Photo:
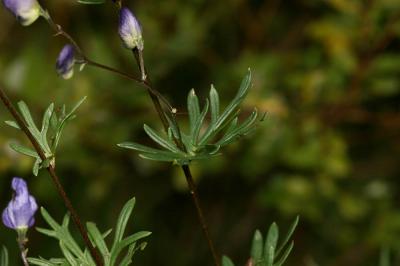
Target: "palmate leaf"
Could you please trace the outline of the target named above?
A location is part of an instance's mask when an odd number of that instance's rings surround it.
[[[46,157],[46,160],[42,161],[37,152],[31,149],[12,142],[9,146],[18,153],[32,157],[36,159],[32,167],[33,174],[37,176],[40,169],[48,167],[51,163],[55,162],[55,157],[56,149],[60,140],[61,134],[66,123],[68,121],[75,117],[75,113],[79,106],[85,101],[86,97],[84,97],[73,107],[69,113],[66,113],[65,105],[61,108],[61,113],[58,117],[54,109],[54,103],[50,104],[44,113],[42,119],[41,129],[39,130],[34,121],[28,107],[25,102],[22,101],[18,102],[18,108],[29,131],[35,139]],[[16,129],[21,130],[20,126],[14,121],[5,121],[6,124]]]
[[[251,81],[251,73],[250,68],[248,72],[243,80],[237,93],[233,100],[230,103],[221,114],[215,122],[210,125],[206,132],[201,139],[200,144],[205,144],[208,140],[212,138],[219,132],[223,129],[225,125],[229,124],[229,122],[235,118],[237,114],[239,105],[242,103],[245,98],[250,87]]]
[[[126,266],[130,264],[133,256],[136,251],[145,249],[146,242],[139,243],[139,240],[149,236],[152,232],[144,231],[140,231],[128,236],[124,236],[125,230],[132,213],[135,203],[135,198],[131,198],[123,207],[117,221],[113,243],[110,249],[107,245],[105,239],[111,232],[111,229],[102,234],[94,222],[87,222],[87,227],[89,238],[93,244],[100,252],[105,266]],[[69,231],[70,215],[65,215],[61,224],[57,223],[44,208],[41,208],[41,213],[44,219],[49,225],[51,229],[37,228],[38,231],[59,241],[59,245],[64,258],[55,258],[48,260],[41,258],[28,258],[29,262],[34,265],[57,266],[57,265],[74,266],[93,266],[95,263],[87,249],[82,250]],[[122,252],[127,249],[125,254]]]
[[[123,148],[133,149],[140,152],[139,156],[145,159],[160,161],[171,162],[183,165],[189,164],[193,160],[207,159],[217,155],[220,148],[253,131],[258,123],[258,113],[256,108],[242,123],[239,123],[238,116],[240,112],[240,105],[245,98],[250,87],[251,81],[251,74],[250,69],[242,81],[240,87],[235,97],[221,113],[220,110],[220,102],[218,93],[214,86],[211,86],[209,97],[201,110],[199,99],[192,88],[187,97],[187,103],[189,126],[189,132],[182,132],[178,129],[176,119],[172,116],[166,115],[169,126],[167,134],[161,134],[144,124],[144,130],[151,139],[165,150],[160,149],[156,149],[131,142],[125,142],[117,145]],[[210,123],[206,125],[206,118],[209,113]],[[179,146],[175,143],[182,143],[184,147]]]
[[[299,221],[298,215],[295,220],[290,227],[286,235],[279,248],[277,250],[279,236],[279,232],[278,227],[276,223],[272,223],[265,238],[265,244],[263,241],[262,233],[258,230],[255,231],[251,245],[250,257],[249,261],[251,261],[253,266],[282,266],[286,261],[289,255],[292,250],[294,245],[292,240],[289,245],[288,243]],[[225,262],[228,266],[231,262],[230,260]],[[224,266],[224,259],[223,264]]]

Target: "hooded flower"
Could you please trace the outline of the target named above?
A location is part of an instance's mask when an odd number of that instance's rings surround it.
[[[139,22],[128,8],[125,7],[120,10],[119,27],[119,34],[126,48],[131,49],[138,48],[141,52],[144,47],[142,36],[142,31]]]
[[[11,11],[16,17],[19,22],[24,26],[27,26],[31,24],[39,17],[41,13],[41,9],[40,4],[36,1],[38,0],[3,0],[3,3],[7,9]]]
[[[64,46],[59,55],[56,64],[56,69],[59,75],[63,77],[64,79],[68,79],[72,77],[73,73],[73,67],[75,63],[75,51],[73,46],[69,44],[68,44]]]
[[[28,189],[27,184],[22,178],[14,177],[12,181],[12,187],[15,192],[15,194],[2,214],[2,220],[4,225],[12,229],[21,230],[25,230],[30,227],[34,225],[34,215],[38,208],[37,204],[33,196],[30,195]]]

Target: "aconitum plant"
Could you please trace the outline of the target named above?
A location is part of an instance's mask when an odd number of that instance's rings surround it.
[[[221,105],[217,89],[211,85],[208,97],[202,107],[194,89],[190,91],[187,97],[188,130],[183,131],[176,118],[177,110],[150,82],[143,55],[144,45],[144,35],[138,19],[128,7],[119,0],[113,0],[119,18],[118,33],[122,41],[122,46],[132,51],[133,57],[140,69],[140,76],[121,71],[88,58],[74,38],[55,22],[50,13],[35,0],[3,0],[4,6],[11,11],[22,25],[29,26],[41,16],[56,35],[64,37],[65,44],[56,60],[56,74],[65,79],[73,78],[74,66],[79,64],[81,72],[87,65],[136,83],[147,91],[161,121],[164,131],[159,132],[144,123],[143,129],[150,139],[155,142],[158,148],[151,147],[136,142],[123,140],[114,147],[135,150],[141,158],[170,163],[180,166],[185,176],[205,239],[210,251],[210,257],[216,266],[230,266],[235,265],[229,257],[220,255],[210,236],[200,200],[190,167],[192,162],[198,160],[210,160],[216,156],[220,156],[225,146],[254,131],[264,118],[256,109],[245,119],[239,119],[240,107],[252,85],[250,68],[242,81],[236,95],[224,109]],[[17,152],[35,159],[32,169],[33,175],[37,176],[39,171],[46,169],[68,211],[62,221],[58,222],[41,206],[40,213],[50,228],[35,228],[41,233],[58,241],[62,257],[44,258],[39,254],[28,257],[28,243],[26,235],[29,228],[34,226],[34,215],[38,207],[34,196],[29,194],[26,181],[20,178],[13,178],[12,185],[15,195],[3,212],[2,219],[5,226],[16,230],[18,234],[18,244],[24,265],[39,265],[43,266],[70,265],[100,266],[131,265],[136,252],[145,248],[147,244],[146,239],[151,233],[147,231],[140,231],[125,237],[125,229],[132,226],[129,221],[135,204],[135,198],[130,199],[123,207],[113,229],[103,233],[94,222],[88,222],[85,227],[74,207],[75,202],[68,197],[56,170],[57,148],[66,124],[76,117],[76,112],[86,97],[81,100],[68,111],[65,105],[58,109],[51,102],[43,114],[42,123],[39,127],[32,118],[28,105],[21,100],[15,107],[8,97],[4,88],[0,88],[0,99],[13,117],[15,121],[6,121],[6,124],[22,132],[30,140],[31,148],[11,142],[10,147]],[[249,257],[245,258],[248,266],[280,266],[284,264],[294,246],[291,237],[299,221],[297,216],[284,237],[280,241],[278,226],[273,222],[264,237],[260,231],[255,231]],[[77,228],[85,246],[82,247],[70,232],[69,225],[71,219]],[[8,251],[3,247],[0,259],[0,266],[8,266]],[[101,4],[106,0],[78,0],[83,4]],[[112,241],[107,240],[112,231],[113,237]],[[36,179],[28,179],[32,183]],[[155,235],[152,241],[157,241]]]

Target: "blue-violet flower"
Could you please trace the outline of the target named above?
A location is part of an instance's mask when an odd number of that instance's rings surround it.
[[[32,227],[35,221],[34,219],[34,215],[38,208],[37,204],[34,197],[30,195],[28,190],[27,183],[22,178],[14,177],[12,181],[12,188],[15,192],[15,194],[2,214],[2,220],[5,226],[18,231],[26,231],[30,227]]]
[[[69,44],[68,44],[64,46],[59,55],[56,64],[56,69],[59,75],[63,77],[64,79],[68,79],[72,77],[74,71],[73,67],[75,63],[75,50],[73,46]]]
[[[40,5],[37,0],[3,0],[3,3],[7,9],[13,13],[17,19],[23,26],[27,26],[33,23],[41,14],[41,9]]]
[[[119,34],[126,48],[131,49],[136,48],[141,51],[143,50],[144,46],[142,35],[142,31],[140,25],[138,21],[133,14],[128,8],[124,7],[120,10],[119,25]]]

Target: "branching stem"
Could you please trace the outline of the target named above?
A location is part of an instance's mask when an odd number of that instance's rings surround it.
[[[203,211],[201,207],[200,200],[197,191],[196,185],[193,179],[190,169],[189,165],[182,165],[181,167],[185,176],[193,202],[195,206],[198,218],[202,228],[205,237],[207,241],[208,246],[213,258],[215,266],[220,266],[220,261],[218,256],[213,242],[211,238],[207,224],[204,217]],[[143,78],[145,77],[144,81],[148,86],[152,88],[149,92],[155,108],[164,127],[164,129],[168,134],[169,123],[168,125],[167,115],[162,108],[158,98],[151,92],[154,91],[159,91],[152,87],[149,77],[143,62],[143,58],[137,49],[134,49],[133,51],[135,58],[140,70]],[[183,151],[187,151],[182,141],[178,124],[176,121],[175,116],[176,112],[172,112],[172,121],[175,125],[177,129],[178,133],[178,138],[174,138],[176,145]]]
[[[95,261],[97,266],[103,266],[102,259],[98,252],[93,246],[88,236],[87,232],[70,200],[65,191],[55,170],[54,166],[51,163],[47,168],[48,173],[49,173],[56,188],[59,194],[63,200],[66,207],[71,214],[72,218],[92,256]],[[14,118],[21,129],[27,137],[40,157],[43,162],[47,159],[44,152],[37,141],[31,133],[26,124],[21,116],[15,108],[2,87],[0,87],[0,98],[3,103],[10,113]]]

